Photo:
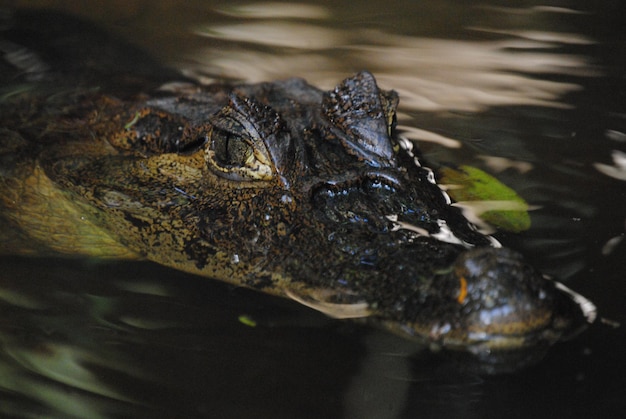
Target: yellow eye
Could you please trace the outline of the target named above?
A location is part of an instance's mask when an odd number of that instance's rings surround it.
[[[216,163],[223,167],[228,168],[245,167],[254,163],[254,155],[252,146],[245,140],[232,134],[218,129],[213,131],[211,137],[211,144],[214,151],[214,158]]]
[[[208,168],[218,175],[231,180],[248,181],[262,180],[266,181],[272,179],[274,175],[273,164],[264,141],[254,123],[256,107],[247,100],[234,97],[229,105],[225,107],[210,119],[211,127],[207,135],[207,146],[205,155]]]
[[[270,180],[273,176],[271,164],[265,150],[257,148],[251,138],[217,128],[214,127],[209,135],[208,145],[206,151],[206,159],[208,167],[217,174],[223,177],[233,180]]]

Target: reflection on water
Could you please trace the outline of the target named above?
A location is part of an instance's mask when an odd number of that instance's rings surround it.
[[[0,297],[3,301],[0,325],[0,414],[20,417],[26,412],[51,417],[101,418],[114,417],[182,417],[204,415],[211,417],[257,417],[252,412],[264,406],[267,399],[279,394],[286,398],[271,416],[272,406],[268,406],[261,417],[328,417],[323,413],[341,410],[341,391],[356,370],[357,353],[363,353],[360,334],[353,326],[331,321],[322,315],[282,299],[270,299],[269,303],[254,293],[151,265],[138,263],[102,264],[85,261],[37,260],[45,269],[35,265],[32,260],[1,258],[1,263],[7,267],[0,276]],[[307,387],[300,384],[305,377],[321,386],[317,395],[309,400]],[[254,320],[254,327],[238,320],[243,315]],[[316,401],[321,394],[328,400],[323,406]]]
[[[208,25],[197,30],[200,35],[224,41],[224,48],[203,50],[198,73],[257,82],[293,76],[294,72],[317,85],[330,88],[343,76],[337,73],[347,65],[351,68],[365,68],[375,72],[379,81],[385,86],[391,86],[401,94],[403,108],[414,111],[478,111],[490,106],[506,105],[571,106],[560,101],[564,95],[582,87],[562,78],[558,80],[531,77],[535,75],[557,74],[563,76],[599,76],[599,71],[585,56],[554,52],[563,44],[593,44],[593,40],[582,35],[544,31],[518,31],[484,28],[468,28],[469,33],[486,34],[489,39],[465,40],[409,36],[363,27],[328,27],[326,16],[332,15],[320,8],[313,9],[311,17],[306,15],[308,9],[300,10],[293,5],[289,10],[273,9],[266,4],[257,15],[245,7],[231,10],[230,16],[256,19]],[[545,12],[531,9],[527,16],[529,23]],[[492,39],[490,35],[509,35],[503,39]],[[260,47],[272,47],[269,52]]]
[[[235,5],[228,5],[216,7],[216,11],[222,14],[234,16],[238,18],[273,19],[282,19],[286,18],[293,19],[330,19],[332,16],[330,10],[322,6],[298,3],[260,2],[254,3]]]
[[[293,304],[147,264],[96,264],[85,261],[0,258],[0,415],[11,417],[269,417],[273,418],[520,417],[610,417],[618,409],[623,411],[626,370],[622,350],[626,344],[623,271],[626,200],[623,181],[626,121],[622,28],[603,7],[561,1],[557,7],[534,2],[481,4],[454,1],[398,2],[381,6],[380,2],[218,2],[190,1],[136,2],[45,2],[90,16],[204,82],[225,79],[252,82],[297,76],[328,89],[349,74],[364,68],[374,72],[382,87],[397,90],[401,98],[400,124],[405,137],[417,141],[430,161],[481,167],[514,188],[534,207],[532,229],[523,235],[498,237],[525,252],[549,273],[556,274],[597,303],[602,321],[577,340],[556,346],[541,365],[508,377],[480,377],[463,371],[405,341],[349,323],[335,321]]]
[[[567,108],[573,106],[561,100],[566,94],[582,90],[575,78],[601,76],[601,70],[586,55],[562,52],[562,46],[594,44],[594,40],[584,35],[558,32],[553,28],[543,31],[508,30],[500,28],[498,17],[509,15],[509,9],[491,10],[493,27],[467,27],[468,39],[447,39],[430,36],[409,36],[364,25],[329,25],[329,18],[333,13],[332,9],[292,4],[286,9],[269,4],[228,8],[228,19],[219,19],[218,23],[198,26],[196,33],[218,42],[219,48],[214,46],[202,49],[193,57],[196,63],[183,66],[185,73],[207,83],[222,78],[256,82],[299,76],[320,87],[331,88],[348,74],[365,68],[374,72],[381,86],[394,89],[400,93],[403,128],[411,139],[438,142],[447,147],[454,146],[454,140],[416,126],[405,112],[479,112],[494,106],[537,106]],[[520,21],[529,24],[550,15],[557,20],[559,14],[570,14],[572,10],[528,8]]]
[[[597,170],[606,175],[614,178],[620,180],[626,180],[626,153],[618,150],[613,150],[611,154],[613,162],[613,165],[609,165],[601,163],[595,163],[594,166]]]

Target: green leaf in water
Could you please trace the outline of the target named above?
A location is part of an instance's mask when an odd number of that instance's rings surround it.
[[[457,169],[445,168],[441,170],[441,183],[449,186],[448,193],[455,201],[473,209],[482,220],[502,230],[513,232],[521,232],[529,229],[531,224],[530,217],[528,213],[529,206],[515,191],[480,169],[464,165]]]
[[[250,317],[246,315],[240,315],[238,318],[239,322],[247,326],[252,327],[256,327],[257,324],[255,320]]]

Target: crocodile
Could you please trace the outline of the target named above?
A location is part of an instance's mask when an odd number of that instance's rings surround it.
[[[0,178],[1,252],[26,255],[56,254],[114,259],[145,259],[176,269],[295,300],[335,318],[357,319],[436,348],[465,353],[491,360],[498,354],[509,354],[533,348],[546,348],[581,329],[593,316],[590,302],[559,283],[545,277],[515,252],[471,224],[436,183],[436,174],[422,163],[417,146],[396,131],[397,92],[380,88],[372,74],[363,70],[325,92],[298,78],[252,84],[230,82],[202,85],[160,65],[143,52],[88,23],[57,13],[14,12],[6,19],[1,33]]]

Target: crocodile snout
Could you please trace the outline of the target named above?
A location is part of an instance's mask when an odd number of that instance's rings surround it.
[[[456,328],[447,328],[448,333],[442,333],[438,338],[450,348],[458,344],[467,347],[473,347],[477,350],[509,350],[545,344],[550,344],[580,329],[588,321],[592,321],[578,295],[569,290],[560,283],[546,279],[526,262],[519,253],[506,248],[479,247],[464,251],[455,261],[452,275],[458,282],[458,290],[456,294]],[[585,304],[593,306],[585,299]]]

